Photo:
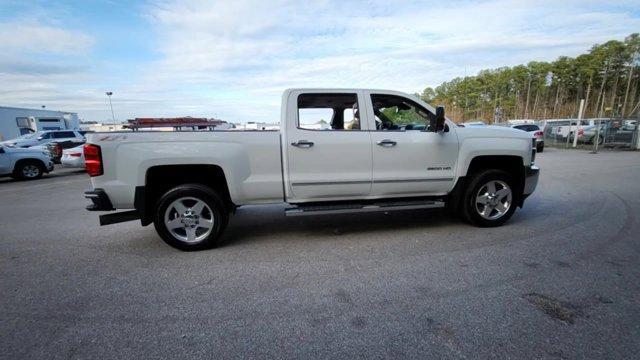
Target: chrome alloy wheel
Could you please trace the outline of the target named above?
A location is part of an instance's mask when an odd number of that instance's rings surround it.
[[[194,243],[199,242],[208,237],[211,233],[214,227],[215,221],[213,213],[208,205],[203,201],[199,199],[191,197],[183,197],[174,201],[167,207],[164,217],[164,224],[173,237],[178,240],[190,243]]]
[[[508,184],[499,180],[491,180],[480,188],[476,196],[475,203],[475,208],[479,215],[485,219],[492,220],[498,219],[507,213],[512,205],[512,192]]]
[[[34,178],[36,177],[40,174],[40,170],[37,165],[29,164],[22,168],[22,175],[27,178]]]

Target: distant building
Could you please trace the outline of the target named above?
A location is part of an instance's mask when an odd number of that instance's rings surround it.
[[[99,132],[118,131],[125,130],[122,123],[114,124],[103,123],[91,122],[84,122],[80,124],[80,129],[95,132]]]
[[[0,106],[0,141],[5,140],[12,139],[22,135],[38,131],[46,130],[79,129],[79,122],[77,113],[39,109],[32,109]]]
[[[240,124],[236,124],[236,129],[239,130],[279,130],[279,124],[268,123],[260,122],[246,122],[248,123]]]

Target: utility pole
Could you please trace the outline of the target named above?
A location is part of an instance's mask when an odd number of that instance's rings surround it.
[[[114,131],[115,129],[115,125],[116,125],[114,113],[112,104],[111,97],[113,94],[113,92],[109,91],[107,91],[106,94],[107,95],[109,99],[110,107],[112,115],[112,124],[114,127]]]

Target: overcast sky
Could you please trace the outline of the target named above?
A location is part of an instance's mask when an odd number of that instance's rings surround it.
[[[105,91],[112,91],[116,120],[152,116],[182,116],[215,117],[234,122],[257,121],[278,122],[281,90],[291,87],[370,87],[415,92],[465,74],[474,74],[480,69],[514,65],[534,60],[552,60],[561,55],[577,55],[589,49],[592,44],[622,38],[640,30],[640,1],[433,1],[429,2],[393,1],[244,1],[240,0],[142,1],[48,1],[0,0],[0,106],[39,107],[76,111],[85,120],[105,121],[111,117]]]

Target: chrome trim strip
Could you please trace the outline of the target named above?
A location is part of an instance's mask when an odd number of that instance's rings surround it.
[[[342,181],[320,182],[300,182],[292,183],[292,186],[305,186],[326,185],[342,185],[363,184],[367,184],[372,182],[369,180],[357,180],[355,181]]]
[[[440,181],[451,181],[453,180],[452,176],[447,178],[433,178],[411,179],[397,179],[379,180],[375,180],[372,182],[377,183],[391,183],[412,182],[419,182]]]
[[[293,186],[307,186],[322,185],[346,185],[361,184],[372,183],[368,180],[355,180],[353,181],[334,181],[304,182],[300,182],[292,183]],[[411,179],[399,179],[373,180],[373,183],[392,183],[415,182],[443,181],[452,181],[453,179],[451,176],[446,178],[433,178]]]

